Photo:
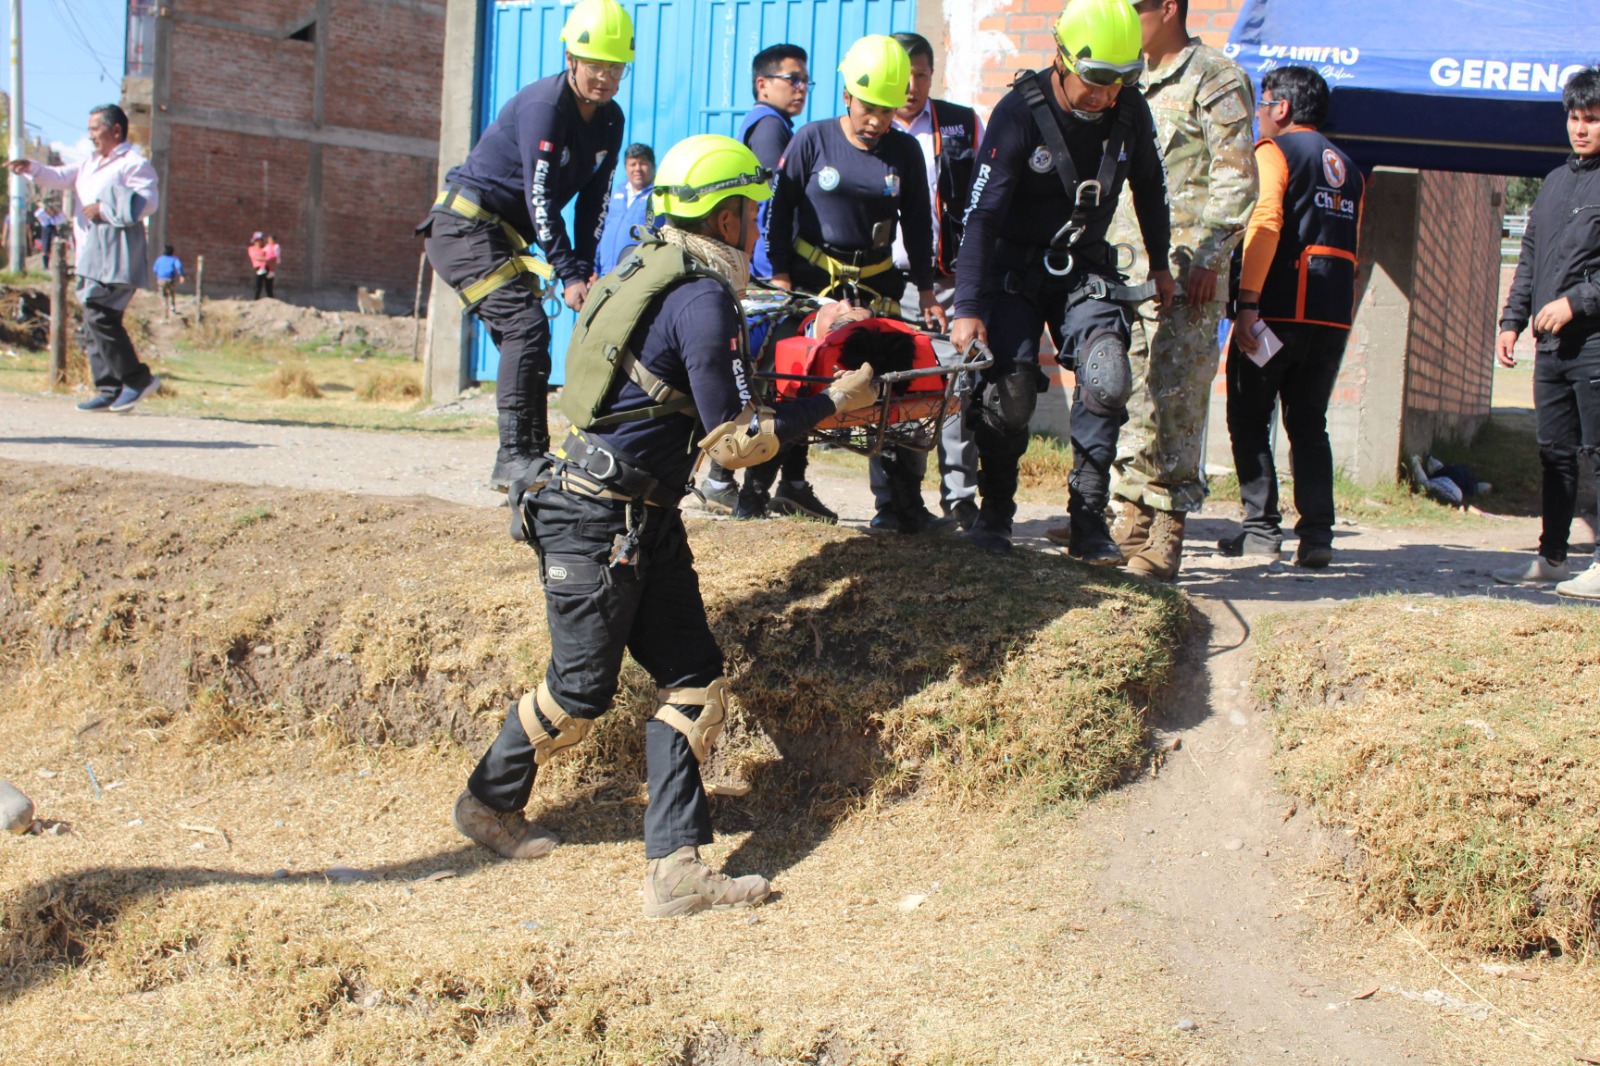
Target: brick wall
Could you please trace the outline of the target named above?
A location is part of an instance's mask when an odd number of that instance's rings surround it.
[[[254,283],[244,248],[254,229],[275,233],[286,252],[277,280],[279,297],[334,306],[353,305],[355,285],[383,287],[394,310],[410,304],[422,243],[411,234],[435,192],[443,62],[444,0],[166,0],[162,7],[166,46],[158,50],[153,142],[164,165],[165,237],[189,264],[205,255],[207,292],[243,291]],[[316,19],[311,41],[286,38]]]
[[[1040,67],[1052,61],[1055,51],[1053,27],[1063,8],[1063,0],[1010,0],[996,6],[998,11],[978,21],[977,31],[998,43],[1003,37],[1008,44],[994,50],[1004,53],[997,61],[984,64],[981,89],[976,104],[987,113],[1001,97],[1018,70]],[[1225,42],[1244,0],[1190,0],[1189,23],[1190,31],[1212,45],[1220,46]],[[947,4],[972,2],[968,0],[943,0]]]
[[[284,297],[309,288],[303,235],[313,223],[304,194],[311,147],[303,142],[192,127],[182,127],[174,134],[163,192],[168,206],[167,243],[173,244],[193,275],[197,255],[204,255],[206,292],[219,294],[253,284],[253,275],[245,249],[252,231],[258,228],[276,235],[285,252],[277,283]]]
[[[1500,298],[1500,205],[1504,200],[1505,180],[1499,177],[1425,171],[1420,174],[1415,270],[1404,401],[1403,448],[1407,451],[1426,451],[1437,436],[1470,436],[1488,414],[1492,389],[1492,358]]]

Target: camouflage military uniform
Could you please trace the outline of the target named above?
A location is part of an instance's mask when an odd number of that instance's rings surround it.
[[[1165,511],[1196,511],[1205,498],[1201,446],[1209,409],[1209,393],[1219,362],[1218,330],[1229,288],[1229,255],[1243,234],[1259,190],[1252,131],[1253,91],[1244,70],[1216,50],[1191,37],[1189,46],[1161,67],[1148,70],[1141,84],[1153,114],[1166,169],[1172,224],[1172,269],[1180,285],[1186,285],[1191,264],[1217,272],[1217,297],[1203,308],[1185,304],[1158,318],[1153,300],[1142,304],[1129,349],[1135,384],[1115,463],[1115,495]],[[1125,190],[1109,239],[1136,249],[1130,280],[1142,283],[1148,271],[1131,202]]]

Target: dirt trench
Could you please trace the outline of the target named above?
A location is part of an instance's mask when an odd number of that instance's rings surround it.
[[[1263,615],[1286,610],[1322,610],[1354,596],[1390,591],[1538,596],[1496,588],[1488,572],[1534,544],[1535,524],[1522,520],[1440,532],[1341,527],[1336,567],[1319,575],[1223,558],[1209,546],[1234,527],[1225,519],[1207,514],[1191,521],[1190,552],[1180,584],[1193,595],[1198,620],[1169,696],[1153,723],[1164,752],[1155,773],[1086,811],[1080,825],[1098,844],[1094,876],[1105,912],[1120,919],[1103,944],[1114,956],[1118,939],[1154,946],[1187,991],[1192,1024],[1226,1048],[1229,1062],[1352,1063],[1443,1062],[1434,1035],[1440,1020],[1426,1008],[1394,997],[1355,998],[1380,980],[1353,967],[1350,953],[1328,952],[1306,871],[1339,856],[1341,841],[1319,830],[1306,812],[1287,817],[1291,803],[1273,787],[1269,763],[1272,742],[1249,692],[1252,626]],[[0,395],[0,459],[48,462],[257,485],[396,496],[425,495],[494,508],[498,500],[479,486],[493,445],[485,441],[442,441],[350,431],[163,417],[143,412],[123,417],[81,415],[62,399]],[[812,465],[817,490],[850,523],[864,525],[873,510],[861,476]],[[1019,541],[1044,548],[1043,530],[1060,518],[1059,506],[1025,503],[1018,516]],[[695,1061],[707,1064],[755,1062],[742,1049],[707,1046]]]

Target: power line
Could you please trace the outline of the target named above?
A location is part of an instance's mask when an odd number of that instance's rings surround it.
[[[52,10],[56,15],[58,23],[72,36],[77,40],[95,61],[104,79],[109,80],[116,80],[105,65],[105,59],[89,40],[83,28],[69,7],[60,0],[52,0]]]

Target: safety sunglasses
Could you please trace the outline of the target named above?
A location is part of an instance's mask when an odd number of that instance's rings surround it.
[[[726,190],[755,185],[766,185],[770,183],[775,174],[774,170],[759,166],[755,172],[737,175],[733,177],[704,185],[656,186],[656,192],[675,197],[682,203],[694,203],[703,196]]]
[[[766,76],[776,80],[786,81],[792,88],[809,90],[815,87],[815,82],[807,79],[805,75],[795,73]]]
[[[1118,65],[1088,58],[1075,58],[1067,54],[1065,50],[1057,49],[1066,67],[1087,83],[1102,87],[1118,85],[1136,86],[1146,68],[1142,59],[1126,64]]]
[[[600,62],[580,58],[578,61],[588,72],[597,77],[618,82],[626,79],[631,69],[627,64],[616,62]]]

